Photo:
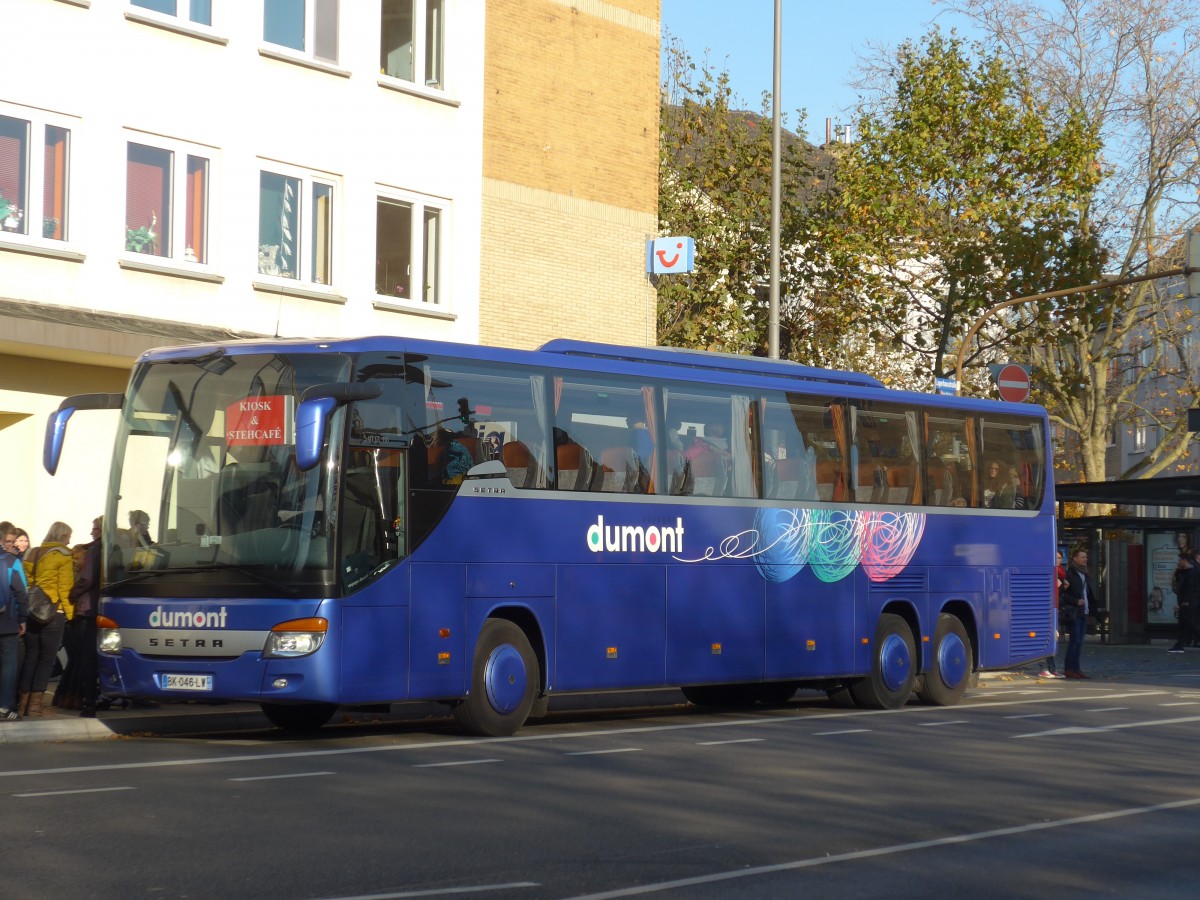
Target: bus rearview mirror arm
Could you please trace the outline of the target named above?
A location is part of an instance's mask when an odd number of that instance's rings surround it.
[[[373,399],[382,395],[382,387],[378,384],[333,382],[311,386],[302,393],[295,418],[296,458],[300,471],[308,471],[319,462],[326,439],[326,430],[329,417],[338,407],[354,401]]]
[[[91,410],[122,409],[124,396],[120,393],[94,393],[88,394],[74,395],[63,400],[56,411],[48,417],[45,439],[43,443],[43,467],[52,476],[56,473],[63,447],[67,423],[76,410]]]

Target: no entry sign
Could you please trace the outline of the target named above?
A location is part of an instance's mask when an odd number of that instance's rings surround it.
[[[1023,402],[1027,400],[1030,392],[1030,383],[1029,374],[1023,366],[1011,363],[1000,367],[996,375],[996,381],[1001,399],[1011,402]]]

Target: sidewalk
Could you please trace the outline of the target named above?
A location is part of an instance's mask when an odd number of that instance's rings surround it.
[[[74,710],[47,717],[0,724],[0,745],[50,741],[77,741],[130,736],[172,736],[269,731],[273,728],[255,704],[217,704],[188,701],[162,704],[156,709],[132,708],[99,712],[94,719],[81,718]],[[1103,685],[1116,682],[1200,689],[1200,650],[1189,650],[1183,654],[1167,654],[1171,641],[1163,640],[1137,645],[1106,645],[1089,636],[1082,653],[1082,667],[1092,680],[1084,682],[1062,680],[1046,681],[1038,677],[1041,663],[1006,672],[985,673],[981,677],[979,691],[999,682],[1026,681],[1030,683]],[[624,709],[683,704],[682,695],[676,690],[649,690],[595,695],[562,696],[551,699],[550,713],[587,709]],[[425,702],[395,705],[390,713],[338,711],[330,725],[449,720],[445,705]],[[1062,671],[1062,651],[1060,647],[1057,667]]]

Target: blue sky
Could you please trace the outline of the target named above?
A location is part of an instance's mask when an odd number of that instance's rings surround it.
[[[782,0],[781,98],[783,112],[806,109],[808,139],[823,143],[826,117],[848,122],[847,115],[858,97],[848,83],[859,58],[872,45],[897,46],[908,38],[918,39],[935,21],[947,32],[953,26],[963,35],[975,34],[965,21],[926,0]],[[771,90],[774,30],[774,0],[662,0],[662,30],[680,39],[691,56],[699,62],[707,49],[713,68],[729,70],[732,90],[744,100],[747,109],[760,110],[762,90]]]

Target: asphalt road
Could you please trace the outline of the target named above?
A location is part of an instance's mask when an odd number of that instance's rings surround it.
[[[1195,836],[1200,833],[1200,789],[1192,774],[1200,735],[1200,685],[1021,681],[975,689],[959,707],[870,712],[833,709],[819,694],[802,694],[786,707],[714,714],[673,708],[626,715],[559,717],[504,739],[463,738],[425,722],[347,729],[302,741],[271,733],[23,745],[4,748],[0,779],[0,856],[20,863],[0,875],[5,900],[88,897],[359,898],[407,897],[552,898],[653,896],[690,898],[861,897],[1195,897]]]

